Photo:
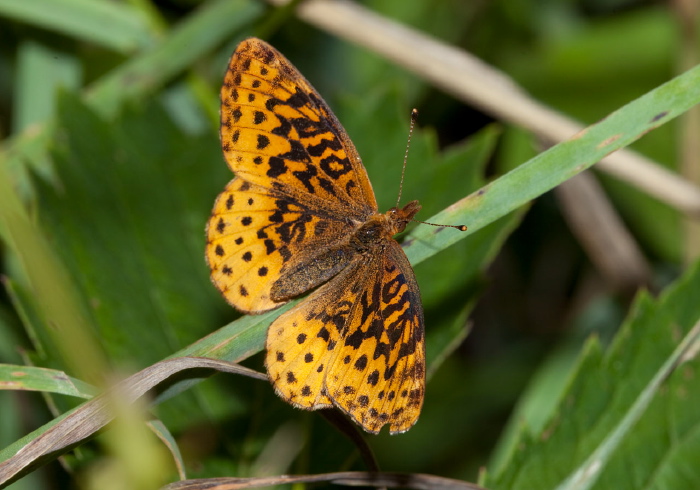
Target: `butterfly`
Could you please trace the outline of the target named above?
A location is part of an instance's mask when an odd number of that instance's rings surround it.
[[[272,322],[267,334],[265,365],[277,395],[296,407],[309,410],[337,407],[368,432],[377,433],[387,423],[392,434],[405,432],[415,424],[423,405],[425,386],[424,318],[418,284],[406,255],[393,236],[402,231],[421,208],[417,200],[379,214],[374,193],[362,161],[345,130],[317,91],[281,53],[262,40],[251,38],[240,43],[230,60],[221,91],[221,143],[225,159],[235,176],[218,197],[207,225],[206,257],[213,282],[232,306],[245,313],[260,313],[276,308],[311,290],[310,296]]]

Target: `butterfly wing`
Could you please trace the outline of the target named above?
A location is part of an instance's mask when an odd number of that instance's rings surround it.
[[[314,254],[346,238],[351,231],[377,211],[377,205],[366,171],[349,137],[318,93],[280,53],[260,39],[248,39],[240,44],[231,59],[221,92],[221,142],[227,164],[237,174],[217,200],[207,227],[206,255],[213,281],[232,305],[245,312],[261,312],[284,304],[270,297],[270,290],[287,263],[313,260]]]
[[[313,254],[322,253],[348,233],[348,224],[309,207],[284,194],[260,186],[236,177],[217,198],[207,229],[206,258],[210,268],[212,281],[230,303],[243,312],[259,313],[279,306],[290,299],[276,300],[271,293],[274,284],[281,277],[284,265],[313,260]],[[323,277],[317,270],[317,282],[309,284],[309,289],[320,282]]]
[[[322,98],[297,69],[280,53],[270,45],[258,39],[251,38],[241,43],[231,59],[221,92],[221,141],[227,163],[237,176],[266,187],[284,187],[293,196],[305,195],[346,207],[346,214],[357,215],[358,208],[376,213],[377,206],[373,191],[365,169],[353,144],[342,126]]]
[[[425,381],[424,321],[417,282],[404,252],[395,240],[385,240],[366,256],[362,256],[329,282],[314,292],[303,302],[274,321],[268,332],[266,366],[278,395],[298,407],[312,410],[336,405],[369,433],[377,433],[383,425],[390,424],[391,433],[405,432],[416,422],[422,406]]]

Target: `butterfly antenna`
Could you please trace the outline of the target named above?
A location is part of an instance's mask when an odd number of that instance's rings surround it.
[[[468,229],[466,225],[453,225],[439,224],[422,221],[414,219],[411,219],[412,223],[413,222],[434,226],[441,227],[448,227],[457,229],[461,231],[465,231]]]
[[[414,108],[411,113],[411,118],[408,137],[404,159],[398,197],[396,207],[399,208],[405,173],[409,149],[412,135],[418,115],[418,110]],[[449,227],[457,229],[461,231],[467,231],[467,225],[446,225],[431,223],[413,219],[411,221],[428,225],[442,227]]]
[[[414,108],[411,113],[411,118],[408,137],[404,158],[399,190],[396,207],[398,208],[400,204],[405,173],[407,161],[411,140],[412,135],[418,115],[418,110]]]

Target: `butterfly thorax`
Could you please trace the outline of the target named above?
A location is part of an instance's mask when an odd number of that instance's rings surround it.
[[[392,208],[384,214],[375,214],[370,217],[343,240],[335,244],[328,244],[311,250],[290,261],[282,267],[279,279],[272,285],[270,297],[275,301],[284,302],[309,290],[325,282],[345,268],[354,260],[364,260],[367,255],[375,252],[390,240],[394,235],[403,231],[408,223],[422,207],[417,201],[412,201],[402,208]]]
[[[398,233],[403,232],[407,224],[421,208],[420,204],[416,201],[412,201],[402,208],[393,207],[384,214],[376,214],[372,216],[356,230],[350,240],[350,244],[354,247],[355,251],[360,252],[371,248],[383,240],[388,240]]]

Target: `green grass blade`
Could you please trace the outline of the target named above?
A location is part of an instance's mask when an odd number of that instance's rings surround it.
[[[541,195],[594,164],[607,155],[630,144],[648,132],[682,114],[700,101],[700,67],[695,67],[633,101],[568,140],[558,144],[427,220],[433,222],[451,224],[465,224],[470,228],[466,233],[451,229],[427,227],[417,227],[409,234],[410,245],[405,249],[413,264],[421,261]]]
[[[218,0],[204,4],[202,8],[181,25],[175,27],[161,44],[140,56],[129,61],[96,83],[88,90],[87,99],[90,104],[104,114],[114,113],[125,100],[138,97],[161,86],[167,80],[193,64],[197,59],[220,43],[233,32],[246,26],[262,12],[263,7],[260,3],[249,0]]]
[[[159,420],[152,420],[148,422],[148,426],[166,447],[171,454],[175,465],[177,469],[179,478],[182,480],[186,479],[185,463],[175,438],[164,424]]]
[[[83,398],[90,398],[96,394],[97,390],[89,385],[79,380],[66,375],[64,372],[56,370],[38,367],[4,364],[0,364],[0,389],[5,390],[22,390],[48,392]]]
[[[453,229],[418,226],[407,237],[404,248],[412,264],[416,265],[429,257],[502,217],[597,162],[607,154],[631,143],[653,128],[672,119],[700,101],[700,68],[696,68],[685,73],[630,103],[571,139],[553,147],[445,210],[431,217],[428,221],[448,224],[457,223],[466,223],[470,229],[465,233]],[[266,328],[282,311],[274,311],[256,319],[243,318],[219,331],[215,335],[225,338],[229,329],[238,329],[237,322],[252,330]],[[180,351],[179,355],[193,355],[193,351],[202,352],[199,346]],[[264,331],[257,337],[258,349],[263,349]]]
[[[34,0],[28,1],[0,0],[0,16],[58,32],[80,40],[98,45],[123,53],[128,53],[150,44],[153,40],[148,31],[146,21],[139,12],[127,3],[91,0]]]
[[[31,124],[39,124],[54,117],[55,99],[58,88],[76,89],[79,87],[82,69],[75,57],[53,49],[43,44],[29,40],[20,44],[18,52],[18,66],[16,80],[17,89],[13,104],[13,130],[17,133],[26,130]]]
[[[100,395],[61,415],[19,440],[0,450],[0,487],[22,476],[38,465],[44,464],[93,435],[111,421],[125,408],[138,400],[155,386],[174,375],[191,369],[213,369],[224,372],[242,374],[256,379],[265,380],[264,375],[238,365],[200,358],[179,358],[161,361],[127,378]],[[129,417],[134,414],[120,413]]]

